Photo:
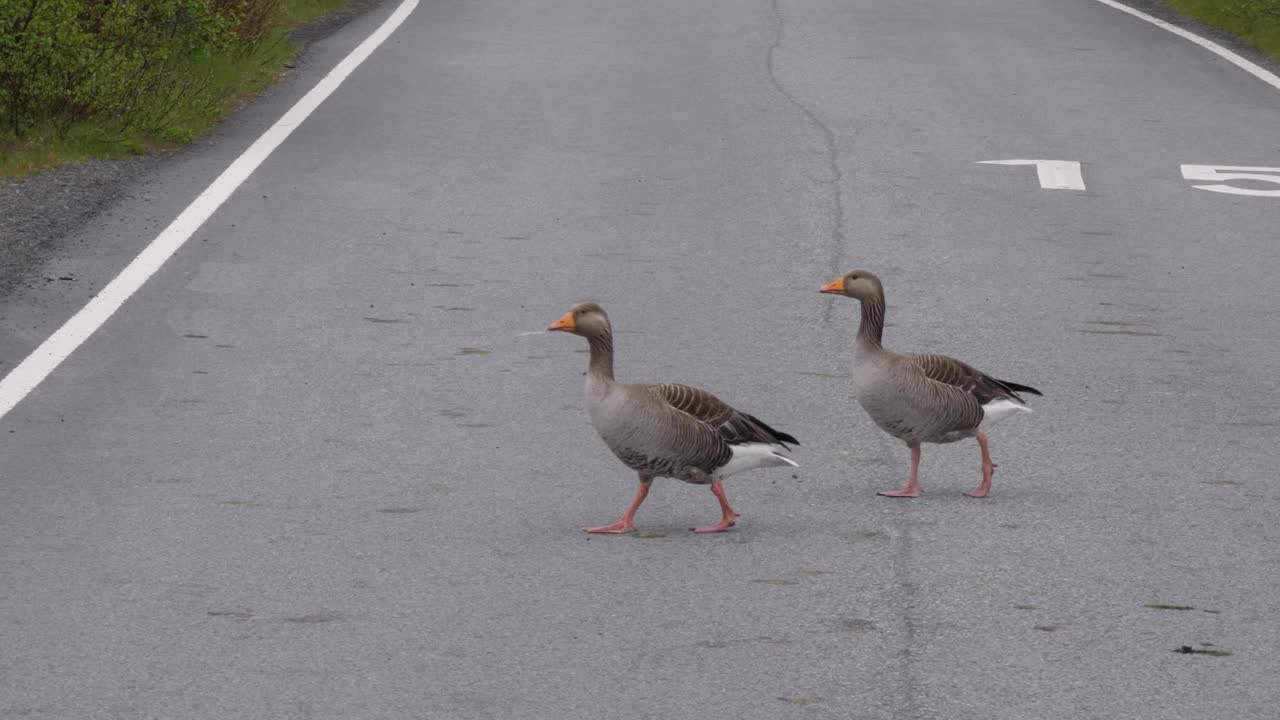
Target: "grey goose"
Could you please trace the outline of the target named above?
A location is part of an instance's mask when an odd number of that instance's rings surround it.
[[[847,296],[861,301],[861,321],[856,335],[853,380],[858,402],[879,428],[905,442],[911,453],[910,475],[905,489],[877,493],[889,497],[919,497],[918,471],[922,443],[950,443],[974,436],[981,448],[983,477],[980,485],[964,494],[977,498],[988,497],[995,465],[991,460],[986,430],[993,424],[1014,414],[1032,412],[1018,393],[1043,394],[1035,388],[994,378],[959,360],[939,354],[904,354],[886,350],[882,344],[885,310],[884,286],[875,274],[856,269],[822,287],[819,292]]]
[[[648,494],[652,481],[658,477],[674,478],[693,484],[708,485],[719,502],[723,518],[716,524],[690,529],[696,532],[722,532],[735,525],[736,517],[726,498],[721,480],[737,473],[763,467],[798,465],[782,453],[799,444],[792,435],[775,430],[753,416],[739,411],[705,390],[678,384],[627,384],[616,382],[613,369],[613,346],[611,325],[604,309],[596,303],[576,304],[547,330],[568,332],[587,338],[590,352],[586,384],[586,404],[591,423],[610,450],[627,466],[638,473],[637,493],[621,518],[613,524],[583,529],[587,532],[619,534],[634,531],[633,516]]]

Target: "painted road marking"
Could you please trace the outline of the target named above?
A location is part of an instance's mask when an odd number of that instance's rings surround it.
[[[1120,3],[1113,0],[1096,0],[1101,3],[1143,20],[1164,29],[1216,54],[1280,91],[1280,77],[1258,65],[1223,47],[1194,33]]]
[[[981,164],[1007,165],[1012,166],[1035,165],[1041,188],[1050,189],[1085,190],[1080,163],[1075,161],[1045,160],[1017,159],[1003,160],[977,161]]]
[[[365,60],[397,29],[419,4],[419,0],[403,0],[399,7],[369,36],[336,66],[235,160],[163,231],[93,298],[0,381],[0,419],[25,397],[101,326],[160,268],[286,138]]]
[[[1215,192],[1253,196],[1280,197],[1280,167],[1220,166],[1183,164],[1181,168],[1183,177],[1189,180],[1214,181],[1239,180],[1250,180],[1273,183],[1278,187],[1274,189],[1263,189],[1241,188],[1225,184],[1205,185],[1193,185],[1194,188]]]

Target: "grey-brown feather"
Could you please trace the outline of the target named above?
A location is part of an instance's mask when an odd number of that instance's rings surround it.
[[[754,442],[779,445],[800,444],[794,437],[774,429],[753,416],[735,409],[707,391],[681,384],[660,384],[651,386],[671,407],[693,416],[700,421],[716,429],[730,445]]]
[[[928,378],[960,389],[970,393],[983,405],[1001,398],[1010,399],[1020,403],[1024,402],[1009,384],[991,377],[956,358],[938,354],[903,354],[902,357],[915,366]],[[1028,392],[1039,394],[1035,389],[1022,386],[1017,386]]]
[[[912,446],[927,442],[950,442],[970,436],[983,420],[982,402],[969,390],[931,377],[908,357],[881,350],[877,357],[867,358],[860,353],[855,375],[859,402],[875,423],[885,431]]]
[[[732,456],[730,445],[715,428],[690,414],[679,410],[667,403],[655,385],[635,385],[614,383],[601,398],[598,391],[589,390],[589,410],[593,424],[607,445],[622,462],[632,469],[661,477],[670,477],[700,484],[712,482],[716,470],[728,463]]]

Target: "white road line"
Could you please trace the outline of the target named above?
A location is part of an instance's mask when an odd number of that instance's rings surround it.
[[[1280,77],[1273,73],[1214,42],[1182,28],[1113,0],[1098,0],[1096,1],[1160,27],[1214,53],[1237,66],[1280,91]]]
[[[229,166],[163,231],[93,298],[0,381],[0,419],[34,389],[103,324],[161,267],[287,137],[365,60],[397,29],[419,4],[419,0],[404,0],[392,15],[323,78]]]
[[[1011,159],[1007,160],[976,161],[980,164],[988,164],[1013,166],[1034,165],[1037,170],[1039,183],[1043,189],[1085,190],[1080,163],[1076,161],[1044,160],[1029,159]]]

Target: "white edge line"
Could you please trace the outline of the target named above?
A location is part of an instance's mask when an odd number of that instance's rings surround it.
[[[419,0],[403,0],[400,6],[370,35],[353,50],[234,161],[108,284],[0,381],[0,420],[32,391],[122,306],[194,233],[286,138],[366,59],[395,31],[419,4]]]
[[[1228,49],[1201,36],[1160,19],[1113,0],[1098,0],[1096,1],[1143,20],[1184,38],[1199,46],[1209,50],[1280,91],[1280,77],[1275,74]]]

